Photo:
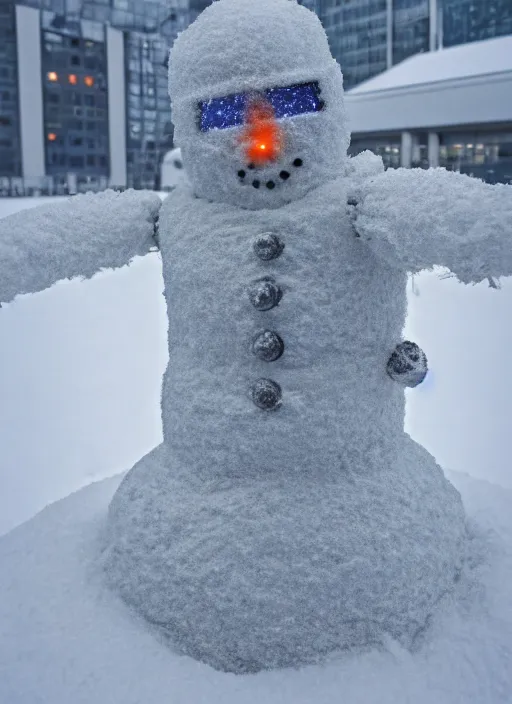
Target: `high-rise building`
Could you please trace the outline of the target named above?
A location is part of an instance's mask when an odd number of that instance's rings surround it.
[[[198,0],[131,0],[0,0],[0,194],[40,192],[62,193],[104,188],[108,185],[120,187],[158,188],[160,165],[164,154],[172,145],[173,132],[167,88],[167,53],[175,37],[209,3]]]
[[[449,47],[460,44],[506,35],[512,34],[512,0],[442,0],[442,8],[441,21],[439,29],[440,39],[444,47]]]
[[[347,90],[395,65],[412,55],[436,49],[512,33],[512,0],[298,0],[303,4],[317,13],[325,29],[334,56],[342,68],[345,86]]]

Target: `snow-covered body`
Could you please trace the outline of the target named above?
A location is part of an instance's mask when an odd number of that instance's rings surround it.
[[[193,186],[174,190],[160,209],[157,242],[161,250],[169,321],[169,363],[162,390],[163,444],[140,461],[126,476],[111,504],[105,537],[104,563],[111,585],[147,619],[158,624],[179,648],[217,667],[238,672],[305,663],[338,648],[375,642],[389,634],[410,646],[443,593],[452,587],[464,554],[465,524],[460,498],[431,456],[403,432],[404,392],[386,373],[386,364],[400,338],[406,312],[405,274],[438,264],[447,265],[464,282],[512,274],[512,248],[508,237],[512,219],[510,187],[494,187],[442,170],[384,171],[380,160],[367,153],[349,160],[341,76],[317,18],[290,0],[223,0],[210,6],[178,40],[171,56],[171,90],[177,134]],[[62,276],[91,275],[94,266],[113,266],[151,248],[158,209],[156,196],[132,193],[99,196],[83,197],[49,210],[2,220],[1,252],[7,260],[7,287],[0,278],[0,298],[39,288]],[[238,177],[241,155],[234,130],[216,130],[200,135],[193,115],[212,78],[215,95],[300,81],[319,81],[325,110],[283,120],[288,141],[280,162],[259,170],[262,179],[274,179],[301,155],[301,167],[271,189],[256,188]],[[246,292],[254,280],[271,274],[283,292],[278,307],[256,311]],[[276,330],[284,342],[284,354],[274,362],[260,361],[250,351],[255,334],[264,329]],[[260,377],[273,379],[283,389],[281,406],[269,413],[254,405],[250,386]],[[261,262],[251,246],[258,234],[277,234],[286,247],[276,259]],[[37,230],[33,243],[26,235]]]
[[[165,441],[181,454],[192,472],[200,472],[205,478],[258,475],[263,471],[294,473],[301,467],[319,478],[341,462],[351,466],[351,452],[366,456],[371,448],[379,447],[379,454],[396,453],[395,436],[404,430],[404,390],[386,376],[386,362],[401,335],[405,313],[406,274],[378,261],[373,252],[355,237],[345,205],[351,180],[343,177],[315,190],[300,200],[275,210],[262,209],[250,211],[194,198],[191,192],[177,189],[164,203],[160,215],[160,245],[169,318],[169,365],[163,387],[162,402]],[[250,282],[270,274],[284,293],[278,306],[261,313],[252,306],[246,293]],[[250,387],[260,377],[272,377],[283,389],[283,405],[276,412],[264,413],[252,403]],[[261,361],[250,350],[254,335],[266,328],[277,331],[285,343],[284,354],[274,362]],[[261,261],[252,250],[256,236],[266,232],[276,233],[285,245],[282,255],[271,261]]]

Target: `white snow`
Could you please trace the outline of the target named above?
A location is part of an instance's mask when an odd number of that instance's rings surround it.
[[[358,704],[502,704],[512,701],[508,662],[511,656],[509,585],[511,581],[510,492],[450,472],[449,477],[462,492],[468,514],[492,540],[486,552],[499,558],[480,567],[484,585],[480,591],[491,595],[493,613],[489,621],[476,611],[470,621],[452,612],[435,628],[440,638],[413,657],[390,642],[388,650],[341,658],[326,666],[245,676],[224,675],[186,658],[175,656],[99,583],[94,571],[94,540],[119,479],[95,485],[53,507],[0,542],[0,623],[1,701],[10,704],[84,704],[195,703],[216,704],[304,704],[348,701]],[[0,516],[8,518],[5,529],[25,519],[48,501],[56,500],[89,481],[92,466],[105,476],[130,462],[160,440],[159,388],[166,361],[166,324],[159,257],[150,255],[119,271],[102,273],[88,281],[65,282],[37,295],[21,297],[0,311],[0,327],[9,312],[20,324],[1,329],[2,353],[8,353],[9,367],[0,366],[1,394],[17,412],[3,419],[2,455],[10,456],[16,472],[1,466]],[[424,384],[408,393],[408,430],[444,464],[511,487],[508,419],[512,412],[508,351],[512,343],[509,319],[512,302],[512,280],[503,280],[501,292],[490,289],[485,282],[470,288],[451,279],[441,280],[438,271],[415,276],[416,297],[410,287],[407,335],[427,350],[431,371]],[[74,357],[86,343],[98,353],[79,356],[81,417],[89,420],[88,438],[81,437],[79,423],[70,437],[58,431],[71,411],[63,402],[69,385],[77,382]],[[91,383],[98,377],[113,384],[112,393],[123,400],[106,405],[104,420],[95,414],[107,401],[102,384]],[[71,324],[76,345],[70,351],[67,330]],[[24,450],[33,445],[32,461],[24,461]],[[0,216],[14,201],[0,201]],[[104,455],[113,459],[102,467],[97,464]],[[48,373],[55,355],[58,373]],[[15,436],[22,420],[24,438]],[[492,626],[503,631],[492,640]],[[31,396],[24,391],[28,373]],[[484,363],[492,349],[492,364]],[[39,357],[29,352],[37,346]],[[127,342],[118,346],[118,335]],[[82,461],[73,465],[77,453]]]
[[[463,283],[478,283],[489,277],[512,276],[512,249],[510,236],[512,224],[512,187],[504,184],[491,185],[465,175],[443,169],[401,169],[390,169],[366,181],[360,190],[355,226],[362,240],[383,260],[387,261],[393,267],[413,273],[430,269],[435,265],[447,267]],[[357,158],[365,158],[367,151]]]
[[[174,138],[181,148],[185,166],[196,195],[212,201],[229,203],[248,208],[275,208],[300,197],[314,187],[339,174],[347,160],[349,137],[343,97],[341,71],[331,55],[326,35],[317,16],[293,0],[223,0],[209,5],[193,24],[180,34],[170,51],[169,86],[175,129]],[[321,85],[321,96],[330,109],[283,119],[279,122],[285,130],[285,149],[279,161],[253,173],[249,168],[238,128],[216,129],[200,133],[197,127],[198,103],[210,98],[305,83],[317,80]],[[292,176],[284,183],[280,177],[281,170],[288,170]],[[298,169],[292,165],[296,157],[303,160],[304,168]],[[246,180],[241,184],[238,172],[242,169],[248,171]],[[252,188],[253,177],[261,180],[261,188]],[[264,184],[269,181],[276,183],[274,190],[268,190]]]
[[[422,84],[435,83],[443,81],[487,76],[512,71],[512,36],[503,36],[440,50],[414,55],[381,74],[362,83],[349,91],[346,95],[356,95],[370,92],[403,88]]]
[[[6,663],[5,696],[59,700],[61,680],[67,697],[78,673],[79,696],[102,696],[90,667],[80,672],[79,658],[94,652],[97,635],[91,608],[106,605],[99,640],[103,648],[118,631],[110,615],[123,609],[102,587],[101,563],[118,592],[186,652],[221,669],[244,672],[315,661],[330,653],[324,672],[334,666],[358,669],[370,656],[374,674],[384,646],[410,672],[390,694],[416,700],[427,690],[441,700],[505,702],[510,693],[511,619],[507,582],[511,569],[510,523],[494,492],[488,504],[484,490],[458,479],[470,521],[467,546],[460,499],[427,452],[402,435],[404,395],[384,373],[384,362],[399,338],[405,314],[405,272],[447,263],[461,281],[474,282],[512,272],[507,243],[508,191],[430,172],[390,172],[371,177],[361,190],[349,172],[295,201],[292,209],[271,210],[294,198],[240,199],[252,212],[226,205],[232,189],[205,184],[193,172],[209,149],[189,148],[195,192],[219,202],[195,201],[186,189],[165,203],[159,235],[171,322],[170,337],[171,361],[163,392],[164,444],[149,454],[129,472],[117,491],[105,521],[104,484],[67,499],[0,541],[6,566],[0,654]],[[2,222],[0,300],[11,300],[18,290],[29,293],[67,276],[90,276],[100,267],[116,267],[151,249],[158,208],[157,197],[133,193],[87,197]],[[257,416],[239,390],[259,367],[243,355],[253,320],[240,308],[243,286],[256,264],[247,252],[247,236],[265,227],[286,233],[286,251],[276,267],[293,310],[288,316],[272,315],[295,345],[275,368],[288,393],[279,416]],[[339,116],[344,113],[332,68],[322,75]],[[304,192],[326,179],[339,159],[330,159],[323,142],[326,170],[303,183]],[[346,204],[351,188],[358,196],[355,238]],[[339,647],[373,645],[373,651],[337,657]],[[45,674],[28,682],[22,661]],[[192,104],[177,104],[185,125]],[[335,143],[342,146],[347,132],[341,124]],[[358,682],[352,698],[368,698]],[[389,695],[378,682],[379,701]],[[406,654],[392,636],[413,650]],[[65,677],[55,677],[55,660]],[[222,161],[220,172],[235,164]],[[82,649],[77,632],[87,639]]]
[[[159,442],[162,436],[159,405],[162,377],[167,361],[167,325],[160,257],[157,253],[133,260],[132,266],[99,273],[89,280],[64,281],[35,295],[20,296],[0,309],[0,338],[2,347],[0,373],[0,535],[32,516],[46,505],[95,480],[123,471]],[[0,218],[22,209],[48,203],[65,203],[67,198],[0,199]]]
[[[91,486],[45,510],[34,519],[0,540],[0,701],[5,704],[217,704],[343,704],[509,704],[512,700],[512,614],[509,587],[512,580],[512,493],[462,475],[449,474],[461,493],[475,529],[474,550],[477,559],[459,585],[455,599],[442,602],[419,650],[410,654],[390,639],[384,646],[360,653],[334,655],[323,665],[246,675],[223,674],[193,660],[173,653],[152,629],[138,619],[104,587],[97,563],[97,539],[103,525],[107,506],[120,479],[114,478]]]

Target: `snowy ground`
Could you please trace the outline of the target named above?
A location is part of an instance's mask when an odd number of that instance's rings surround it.
[[[111,479],[92,485],[50,507],[0,541],[0,703],[5,704],[200,704],[436,704],[508,704],[512,703],[512,613],[509,590],[512,579],[512,493],[460,475],[450,475],[463,495],[468,514],[479,521],[474,551],[478,561],[461,581],[456,598],[441,604],[418,652],[410,654],[391,641],[368,652],[334,655],[327,663],[296,670],[285,670],[241,676],[220,673],[207,666],[171,652],[156,636],[104,587],[97,569],[97,539],[108,503],[119,479]]]
[[[512,493],[466,476],[450,474],[464,498],[469,515],[478,525],[478,551],[487,558],[479,564],[461,587],[467,591],[462,608],[444,604],[421,651],[411,656],[391,643],[381,651],[341,657],[324,666],[241,677],[220,674],[203,665],[172,654],[101,585],[94,567],[96,538],[118,478],[97,483],[51,507],[0,541],[0,702],[7,704],[139,704],[216,704],[299,704],[348,702],[352,704],[512,704],[512,611],[509,591],[512,580]],[[160,441],[159,402],[160,382],[167,361],[165,312],[158,255],[150,255],[119,271],[99,274],[88,282],[63,282],[37,295],[21,297],[0,310],[2,357],[0,379],[0,535],[50,503],[89,483],[123,470]],[[415,280],[420,296],[411,293],[407,334],[425,349],[432,371],[424,385],[408,393],[407,429],[438,458],[442,466],[512,488],[509,461],[508,420],[512,415],[512,377],[508,355],[511,343],[512,280],[504,281],[500,292],[483,285],[468,287],[426,273]],[[0,217],[16,208],[37,205],[36,199],[0,200]]]

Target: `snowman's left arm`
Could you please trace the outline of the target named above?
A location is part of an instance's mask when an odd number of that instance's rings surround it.
[[[365,181],[358,194],[355,216],[356,234],[373,249],[376,254],[392,265],[413,273],[438,265],[448,267],[463,283],[476,283],[488,278],[512,275],[512,186],[502,184],[490,185],[474,178],[440,168],[426,170],[418,169],[390,169]]]

